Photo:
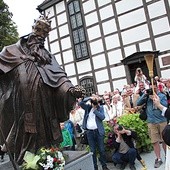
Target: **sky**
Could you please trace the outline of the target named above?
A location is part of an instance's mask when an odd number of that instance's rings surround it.
[[[20,37],[29,34],[32,30],[32,26],[34,22],[34,19],[37,19],[40,15],[39,11],[35,9],[37,8],[37,6],[41,4],[44,0],[4,0],[4,4],[5,2],[9,7],[9,11],[13,13],[13,15],[12,19],[16,24],[18,28],[18,30],[17,28]]]

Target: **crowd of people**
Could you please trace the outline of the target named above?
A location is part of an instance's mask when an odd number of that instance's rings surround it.
[[[133,143],[133,139],[136,139],[136,133],[124,127],[120,128],[118,124],[116,123],[116,119],[124,114],[128,113],[135,114],[146,104],[147,121],[149,136],[154,149],[155,157],[154,168],[159,168],[163,162],[161,158],[161,152],[160,143],[166,156],[166,145],[162,137],[162,132],[167,124],[168,120],[168,117],[166,117],[162,114],[163,110],[158,107],[158,103],[167,109],[169,107],[170,79],[162,79],[155,75],[154,82],[151,89],[151,84],[143,74],[141,69],[137,68],[135,79],[135,83],[130,85],[125,85],[122,90],[116,88],[113,92],[109,92],[105,91],[103,95],[93,94],[89,97],[83,98],[78,99],[75,109],[70,112],[70,120],[73,124],[74,131],[74,135],[73,150],[77,150],[82,149],[80,142],[80,136],[85,130],[87,133],[88,142],[90,150],[93,152],[93,157],[94,169],[97,170],[98,168],[97,162],[97,158],[96,154],[99,153],[99,160],[104,170],[108,170],[106,163],[104,140],[105,128],[104,130],[103,121],[109,122],[110,121],[115,121],[115,124],[113,128],[114,135],[113,136],[113,145],[115,148],[112,158],[114,164],[120,164],[120,169],[125,169],[128,162],[131,170],[135,170],[135,159],[139,160],[143,166],[145,166],[145,162],[140,156],[138,152]]]

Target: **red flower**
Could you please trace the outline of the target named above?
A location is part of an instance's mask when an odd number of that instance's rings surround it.
[[[57,162],[57,158],[53,158],[53,162]]]
[[[55,152],[55,148],[53,146],[50,150],[51,152]]]

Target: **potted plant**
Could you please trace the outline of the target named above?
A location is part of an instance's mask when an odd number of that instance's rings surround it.
[[[125,113],[127,114],[124,114],[120,117],[115,120],[108,122],[104,122],[105,134],[105,139],[104,139],[106,155],[107,162],[112,162],[112,155],[114,151],[114,147],[112,145],[111,137],[113,134],[113,127],[115,123],[116,122],[120,124],[126,128],[133,130],[136,132],[138,137],[136,141],[134,141],[136,144],[136,148],[137,148],[139,152],[149,152],[153,149],[151,143],[151,141],[148,134],[147,122],[146,121],[142,121],[139,117],[139,113],[133,114]]]
[[[135,131],[136,132],[138,137],[136,141],[135,140],[136,144],[136,148],[140,151],[148,152],[149,150],[149,152],[153,149],[152,146],[151,141],[149,137],[148,132],[147,122],[140,119],[139,117],[139,113],[135,113],[137,114],[125,114],[120,117],[117,119],[118,123],[122,125],[126,128],[128,128]]]

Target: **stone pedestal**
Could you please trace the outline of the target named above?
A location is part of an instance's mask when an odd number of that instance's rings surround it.
[[[68,159],[66,160],[66,164],[64,170],[94,170],[93,160],[92,157],[92,153],[90,153],[86,151],[64,151],[63,153],[67,155],[68,155]]]
[[[93,160],[92,157],[92,153],[90,153],[86,151],[63,151],[63,154],[65,154],[67,158],[66,160],[66,164],[64,170],[94,170]],[[4,162],[0,163],[0,170],[14,170],[14,169],[11,162],[10,161],[8,155],[6,155],[4,159]]]

